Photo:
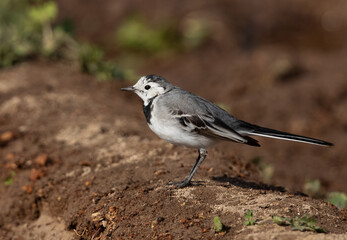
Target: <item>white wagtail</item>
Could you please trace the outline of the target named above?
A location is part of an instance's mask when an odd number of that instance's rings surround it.
[[[207,155],[206,148],[221,140],[231,141],[246,144],[253,146],[260,146],[258,141],[248,136],[251,135],[281,139],[326,146],[330,146],[334,144],[328,142],[316,139],[292,134],[267,128],[262,127],[239,120],[218,106],[202,98],[171,84],[165,78],[155,75],[148,75],[140,78],[134,86],[121,89],[135,92],[144,102],[143,109],[147,122],[152,131],[161,138],[171,143],[188,147],[198,148],[199,155],[194,165],[187,176],[182,182],[172,183],[178,187],[186,187],[190,182],[195,173]]]

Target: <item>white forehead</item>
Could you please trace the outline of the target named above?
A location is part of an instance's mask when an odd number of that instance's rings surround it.
[[[142,76],[136,83],[134,86],[135,87],[139,87],[144,85],[147,81],[146,77],[144,76]]]
[[[148,76],[142,76],[134,86],[142,86],[148,84],[159,86],[160,86],[160,83],[159,83],[152,81],[152,78],[148,78]]]
[[[146,76],[142,76],[139,80],[140,83],[144,84],[148,82],[148,80]]]

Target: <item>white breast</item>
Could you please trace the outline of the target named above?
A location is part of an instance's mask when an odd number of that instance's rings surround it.
[[[153,111],[152,109],[150,124],[148,124],[152,131],[158,135],[161,138],[171,143],[178,145],[182,145],[187,147],[200,148],[205,148],[214,144],[215,141],[206,137],[193,132],[190,132],[184,129],[177,119],[171,117],[170,113],[164,109],[159,107],[156,103],[156,98],[153,103]]]

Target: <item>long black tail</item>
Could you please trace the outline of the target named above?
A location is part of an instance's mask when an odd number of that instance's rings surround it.
[[[317,139],[298,135],[288,133],[272,129],[262,127],[244,122],[242,121],[241,125],[240,126],[242,130],[241,131],[242,133],[252,135],[266,137],[280,139],[300,142],[318,145],[325,146],[333,146],[333,144],[332,143]]]

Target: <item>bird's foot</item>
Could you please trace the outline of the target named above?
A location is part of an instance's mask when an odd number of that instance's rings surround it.
[[[191,186],[199,186],[203,185],[202,182],[199,181],[195,182],[196,181],[192,182],[188,182],[184,180],[183,181],[175,182],[171,182],[167,184],[170,186],[175,186],[177,188],[183,188]]]
[[[171,182],[167,184],[170,186],[174,186],[178,188],[183,188],[191,185],[191,183],[186,181],[181,181],[177,182]]]

